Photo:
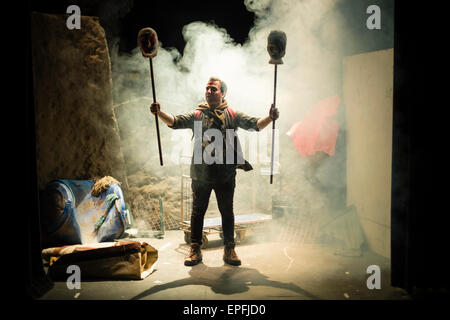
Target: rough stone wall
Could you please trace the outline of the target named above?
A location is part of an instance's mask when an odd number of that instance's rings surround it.
[[[76,179],[89,179],[109,175],[119,180],[126,198],[128,190],[125,162],[121,148],[117,124],[112,107],[112,84],[110,59],[104,30],[100,25],[96,17],[81,17],[81,29],[69,30],[66,26],[67,15],[55,15],[32,13],[32,49],[35,102],[38,184],[41,191],[50,180],[59,178]]]

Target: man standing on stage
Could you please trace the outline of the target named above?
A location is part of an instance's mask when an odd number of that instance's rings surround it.
[[[183,262],[187,266],[194,266],[203,260],[201,250],[204,218],[208,205],[211,191],[214,190],[222,220],[222,228],[224,244],[224,252],[223,259],[225,263],[232,265],[240,265],[241,261],[235,252],[233,199],[235,186],[236,169],[251,170],[251,165],[242,158],[239,142],[236,135],[229,135],[230,131],[234,133],[239,128],[258,131],[264,128],[279,117],[279,112],[277,108],[271,107],[268,116],[261,118],[250,117],[241,112],[231,109],[224,98],[227,91],[226,83],[220,79],[211,77],[207,83],[205,94],[206,102],[199,105],[195,111],[180,115],[174,116],[161,110],[159,103],[152,103],[150,109],[153,114],[157,114],[159,118],[171,128],[176,129],[191,128],[194,132],[195,139],[194,148],[194,155],[192,159],[190,171],[192,182],[193,202],[191,220],[191,247],[190,252]],[[206,148],[211,151],[211,156],[216,160],[212,163],[203,157]],[[211,134],[208,139],[208,132],[216,132],[222,132],[220,142],[215,140],[218,135]],[[211,148],[210,144],[216,146],[220,143],[220,148]],[[230,162],[230,151],[234,157]]]

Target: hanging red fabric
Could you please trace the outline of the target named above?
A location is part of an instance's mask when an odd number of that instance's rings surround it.
[[[304,119],[294,124],[288,132],[287,134],[292,138],[295,146],[303,158],[312,155],[320,151],[327,153],[330,156],[334,155],[339,126],[336,120],[329,118],[337,113],[337,109],[341,101],[340,97],[338,95],[321,100],[311,107],[308,111]]]

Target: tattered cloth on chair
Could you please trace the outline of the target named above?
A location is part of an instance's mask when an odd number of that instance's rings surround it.
[[[87,244],[101,242],[110,242],[122,238],[126,228],[129,215],[122,190],[118,181],[112,177],[108,176],[94,180],[83,180],[57,179],[48,183],[44,190],[41,223],[43,248],[56,247],[66,245]]]
[[[64,280],[68,278],[67,269],[69,265],[76,265],[80,268],[81,274],[81,279],[104,278],[115,279],[141,280],[152,273],[155,263],[158,258],[158,251],[146,242],[136,241],[120,241],[116,242],[108,242],[66,246],[44,249],[42,252],[42,257],[49,262],[49,266],[48,275],[54,280]]]

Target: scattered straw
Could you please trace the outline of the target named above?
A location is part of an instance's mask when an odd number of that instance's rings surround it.
[[[99,196],[102,192],[106,191],[111,184],[115,184],[120,185],[120,182],[118,181],[114,178],[110,176],[106,176],[102,178],[97,180],[93,186],[91,190],[92,197],[93,196]]]

